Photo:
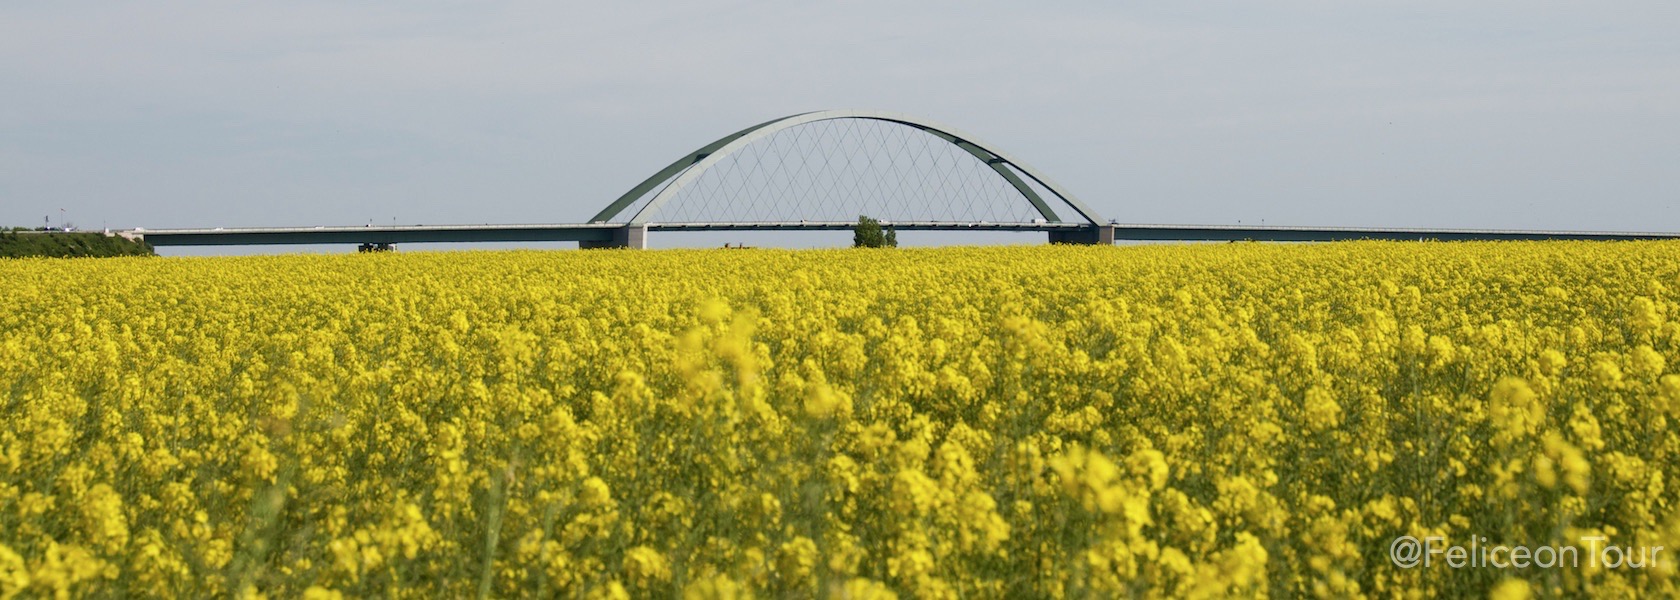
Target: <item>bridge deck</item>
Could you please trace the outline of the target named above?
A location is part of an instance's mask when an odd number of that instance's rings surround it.
[[[695,223],[648,223],[649,230],[660,231],[851,231],[858,224],[854,221],[800,221],[796,222],[717,222]],[[900,230],[937,231],[1011,231],[1036,232],[1078,230],[1090,227],[1089,223],[1055,222],[983,222],[893,221],[881,220],[880,225]]]
[[[620,223],[563,224],[366,226],[128,230],[123,235],[139,236],[155,246],[193,246],[216,245],[508,242],[568,241],[609,244],[626,225]],[[1140,241],[1331,241],[1364,239],[1397,240],[1629,240],[1680,239],[1680,233],[1526,230],[1196,225],[1113,224],[1114,239]],[[1095,226],[1085,223],[1045,222],[981,222],[883,221],[881,225],[907,231],[979,231],[1066,232],[1089,231]],[[651,223],[646,226],[649,231],[843,231],[852,229],[856,223],[847,221]]]
[[[296,227],[132,230],[123,233],[142,237],[153,246],[322,244],[468,242],[610,241],[619,224],[549,224],[487,225],[339,226]]]
[[[552,241],[605,242],[612,240],[615,232],[625,227],[623,223],[567,224],[363,226],[344,226],[128,230],[125,234],[141,236],[154,246],[245,245],[367,243],[484,242],[529,242]],[[849,231],[857,224],[850,221],[802,221],[785,222],[650,223],[646,227],[651,231]],[[971,223],[908,221],[897,222],[883,221],[883,225],[902,230],[993,231],[1065,231],[1086,228],[1089,224],[1040,222],[1008,223],[977,222]]]
[[[1680,239],[1680,233],[1489,229],[1390,228],[1196,225],[1115,224],[1115,239],[1141,241],[1228,241],[1243,240],[1266,241],[1336,241],[1365,239],[1413,241],[1420,240],[1455,241],[1488,240],[1645,240]]]

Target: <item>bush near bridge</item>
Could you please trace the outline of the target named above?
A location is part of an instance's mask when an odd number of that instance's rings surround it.
[[[1398,568],[1387,557],[1391,540],[1403,535],[1573,546],[1600,534],[1619,546],[1680,546],[1680,511],[1672,488],[1679,476],[1680,243],[1376,243],[1371,244],[964,248],[913,250],[425,253],[108,261],[0,261],[7,306],[0,323],[0,596],[602,596],[973,597],[1537,595],[1659,597],[1680,593],[1671,552],[1640,570],[1588,561],[1555,569]]]
[[[878,220],[865,216],[860,216],[858,222],[854,227],[854,247],[876,248],[889,247],[897,247],[898,243],[895,229],[883,229]]]
[[[43,257],[101,257],[154,255],[152,247],[143,241],[130,240],[119,236],[108,236],[102,233],[86,232],[40,232],[21,229],[0,232],[0,258]]]

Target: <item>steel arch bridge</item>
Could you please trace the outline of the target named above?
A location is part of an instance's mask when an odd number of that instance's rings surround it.
[[[1076,213],[1087,224],[1104,224],[1105,220],[1072,193],[1039,171],[969,134],[950,126],[904,114],[881,111],[816,111],[763,122],[723,137],[680,158],[624,193],[594,216],[589,222],[612,222],[647,193],[655,192],[628,220],[629,225],[650,224],[665,206],[731,156],[737,156],[750,146],[794,128],[839,119],[859,119],[894,124],[926,133],[957,148],[986,166],[1018,193],[1046,224],[1059,224],[1063,220],[1027,180],[1031,180]],[[960,222],[955,218],[939,218],[939,222]]]
[[[793,231],[850,230],[864,214],[898,230],[1015,231],[1046,232],[1052,243],[1107,244],[1119,239],[1196,241],[1251,240],[1268,241],[1578,239],[1680,239],[1675,233],[1191,225],[1113,224],[1041,172],[997,148],[953,127],[899,113],[863,110],[827,110],[792,115],[745,128],[688,153],[620,195],[586,223],[427,226],[297,227],[131,230],[112,232],[160,246],[359,243],[365,249],[408,243],[575,241],[583,248],[618,247],[645,248],[649,231]],[[911,153],[890,154],[878,166],[871,155],[860,158],[832,149],[849,138],[800,137],[806,129],[821,124],[844,124],[861,139],[852,150],[871,152],[912,149]],[[744,156],[777,164],[764,176],[757,170],[729,179]],[[905,174],[902,161],[930,161],[940,178]],[[755,209],[768,189],[770,208],[742,216],[730,212],[749,196]],[[846,180],[860,164],[877,171],[873,187]],[[816,198],[816,206],[800,205],[807,196]],[[780,188],[766,179],[783,176]],[[700,205],[685,214],[684,203]],[[896,184],[881,172],[895,173]]]
[[[814,111],[766,121],[730,134],[682,156],[639,183],[590,218],[591,224],[623,223],[610,240],[580,243],[581,247],[646,247],[648,230],[849,230],[857,223],[856,217],[832,218],[661,218],[660,212],[728,160],[789,130],[827,121],[874,121],[926,134],[972,158],[1016,194],[1013,200],[1033,209],[1028,218],[964,218],[948,213],[931,218],[883,218],[882,225],[903,230],[1004,230],[1008,232],[1048,232],[1051,241],[1072,244],[1100,244],[1114,240],[1103,217],[1041,171],[954,127],[907,114],[854,110],[850,111]],[[1075,220],[1064,220],[1052,206],[1052,202],[1069,209]]]

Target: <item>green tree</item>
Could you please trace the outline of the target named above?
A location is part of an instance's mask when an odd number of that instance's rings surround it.
[[[873,248],[897,246],[896,231],[891,229],[883,230],[878,220],[865,216],[860,216],[858,222],[854,229],[854,247],[866,247]]]

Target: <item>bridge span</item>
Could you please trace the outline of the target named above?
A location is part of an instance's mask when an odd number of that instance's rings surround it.
[[[124,231],[123,235],[142,238],[156,247],[235,245],[455,243],[488,242],[577,242],[584,248],[622,247],[645,248],[648,231],[846,231],[856,226],[854,222],[824,221],[816,222],[656,223],[634,225],[605,223],[573,224],[321,227],[177,229]],[[902,231],[957,231],[1046,232],[1052,243],[1099,244],[1120,241],[1268,241],[1311,242],[1357,240],[1463,241],[1470,240],[1641,240],[1680,239],[1680,233],[1535,230],[1190,225],[1045,223],[997,223],[895,222],[883,221],[881,225]]]
[[[371,248],[405,243],[514,242],[575,242],[584,248],[645,248],[651,231],[832,231],[853,229],[859,214],[879,219],[883,226],[902,231],[1004,231],[1045,233],[1051,243],[1106,244],[1118,241],[1330,241],[1365,239],[1400,240],[1636,240],[1680,238],[1680,233],[1451,229],[1125,224],[1108,220],[1040,171],[972,135],[943,124],[898,113],[861,110],[832,110],[797,114],[748,127],[688,153],[625,192],[585,223],[479,225],[349,226],[126,230],[119,233],[160,246],[303,244],[356,244]]]
[[[505,242],[577,242],[584,248],[624,247],[645,249],[647,233],[656,231],[848,231],[857,225],[850,221],[800,221],[796,222],[715,222],[626,224],[616,223],[494,225],[261,227],[251,228],[145,229],[121,231],[120,235],[143,239],[155,246],[281,245],[292,244],[373,244]],[[901,231],[954,231],[1047,232],[1053,242],[1096,243],[1099,227],[1084,223],[1002,222],[881,221],[882,226]]]

